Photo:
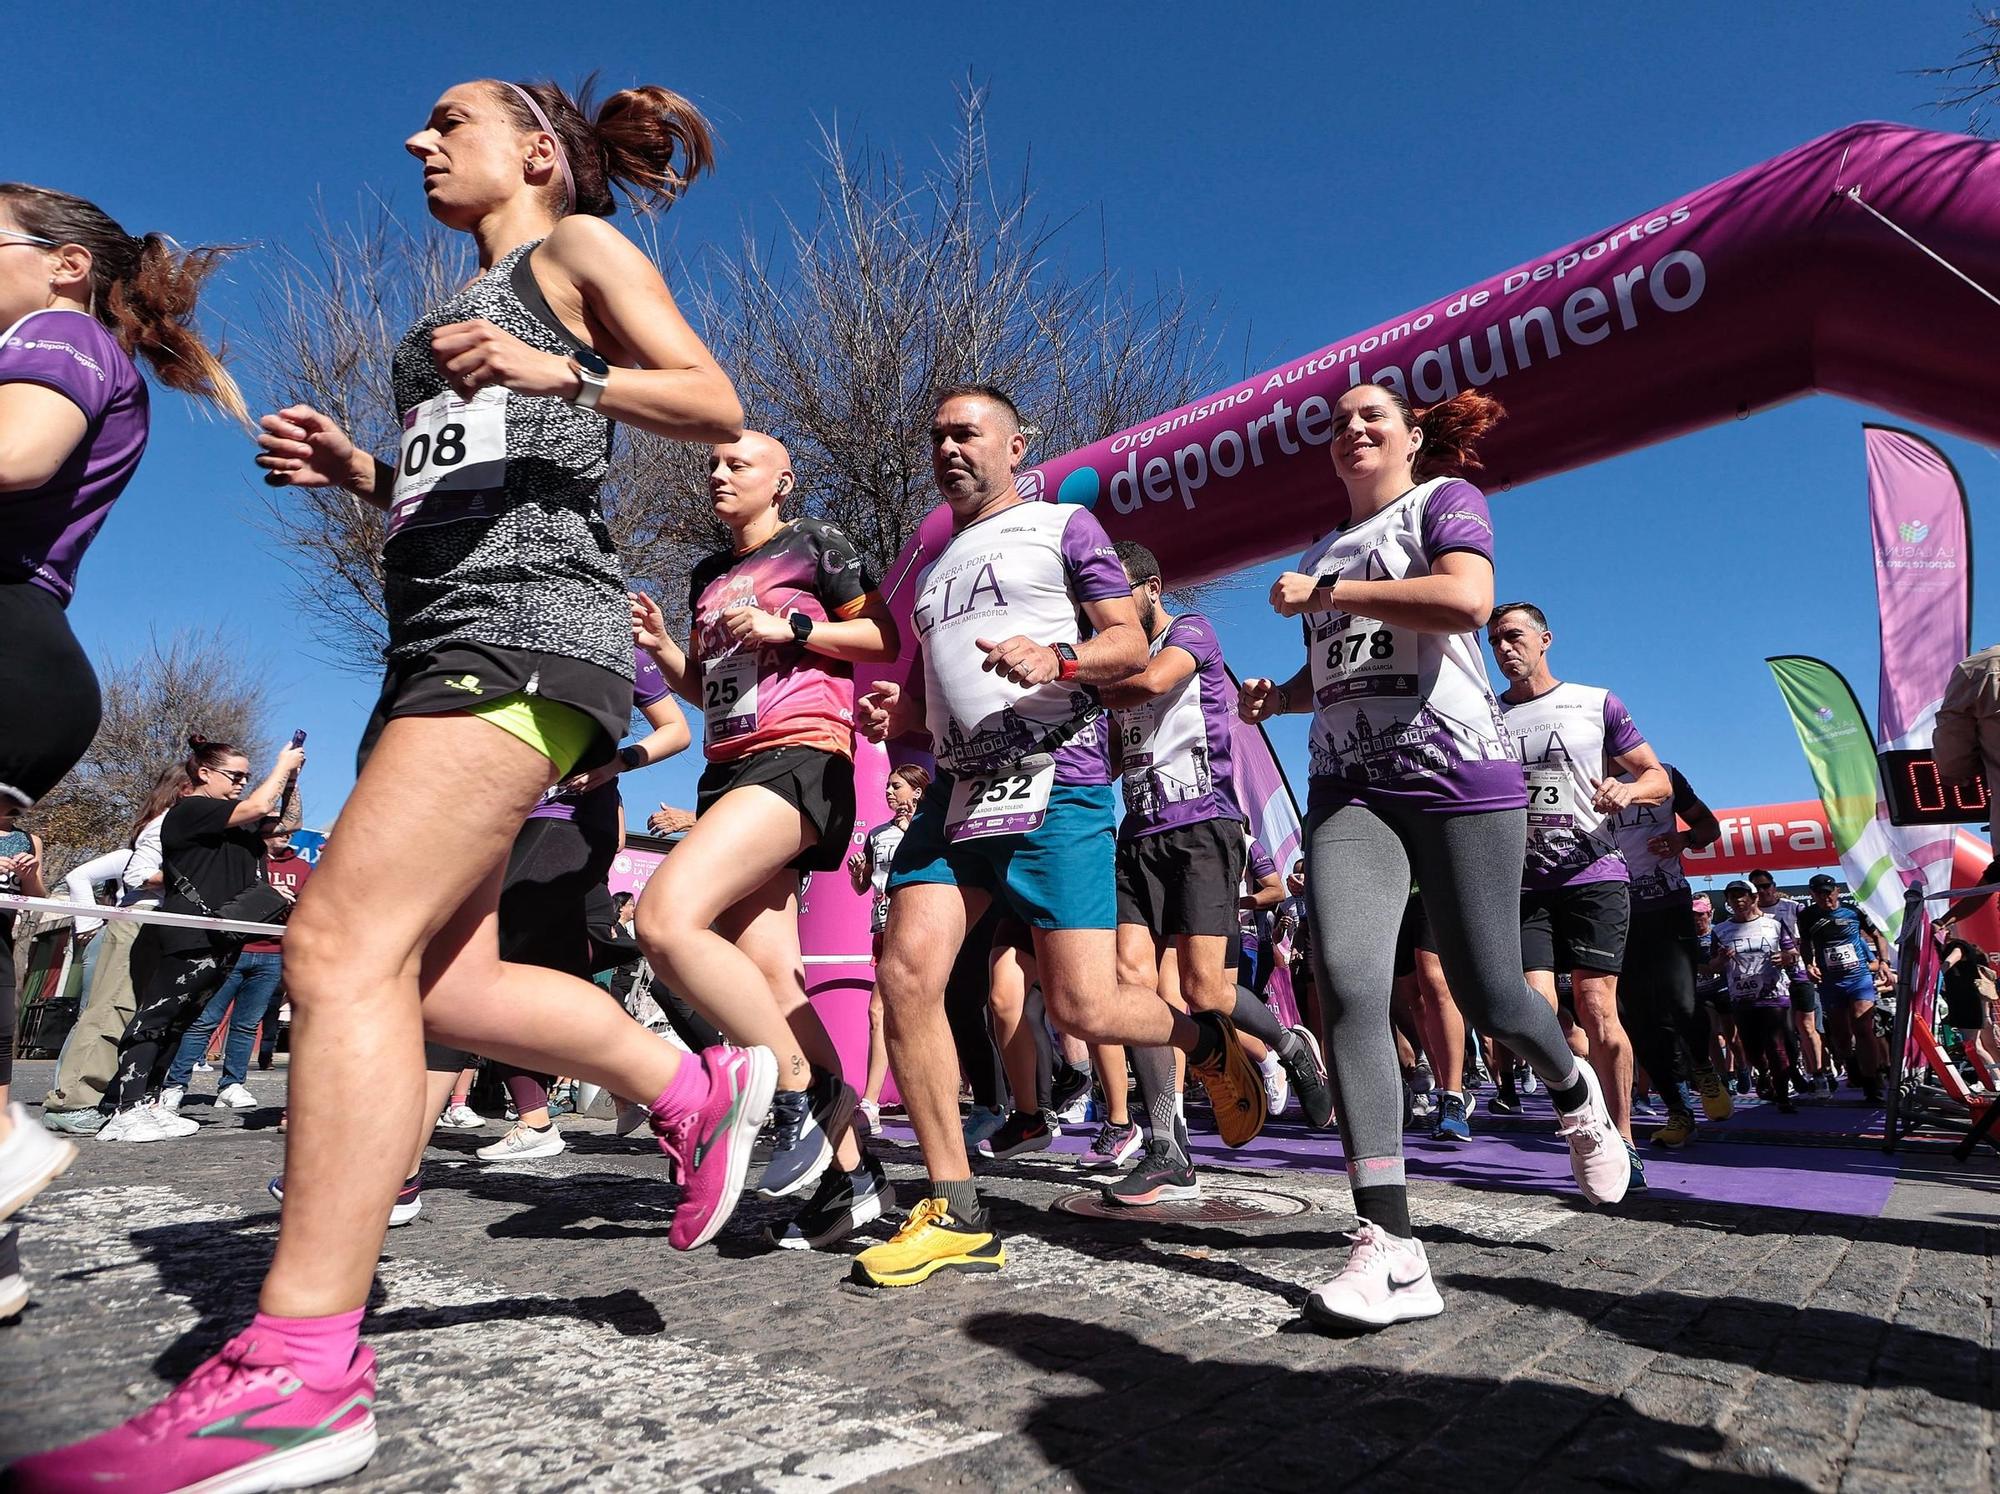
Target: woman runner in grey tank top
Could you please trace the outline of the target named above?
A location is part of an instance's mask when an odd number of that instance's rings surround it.
[[[276,486],[340,487],[390,514],[385,554],[389,673],[358,781],[289,926],[284,957],[294,1016],[287,1165],[279,1242],[254,1321],[144,1420],[28,1461],[24,1484],[93,1483],[144,1475],[165,1488],[223,1479],[266,1488],[281,1470],[288,1488],[346,1476],[373,1456],[374,1355],[358,1345],[359,1322],[406,1163],[422,1128],[424,1035],[535,1070],[575,1075],[647,1105],[683,1189],[668,1240],[682,1250],[708,1241],[731,1213],[776,1079],[770,1051],[716,1047],[692,1056],[654,1038],[593,986],[568,974],[499,959],[495,915],[508,851],[524,818],[558,778],[608,759],[632,704],[632,641],[619,566],[596,504],[613,421],[704,444],[736,439],[743,417],[731,384],[682,317],[653,263],[603,219],[615,210],[611,184],[663,207],[712,160],[709,130],[691,104],[656,86],[618,92],[590,117],[558,87],[481,80],[448,89],[410,140],[432,216],[476,239],[481,275],[417,323],[396,356],[393,383],[405,430],[393,463],[361,451],[327,415],[299,405],[263,418],[259,462]],[[218,1420],[256,1414],[262,1431],[225,1445],[199,1434]],[[268,1403],[274,1370],[303,1387],[280,1407]]]

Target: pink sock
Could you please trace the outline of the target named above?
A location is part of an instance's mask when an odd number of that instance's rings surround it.
[[[655,1121],[662,1125],[670,1125],[692,1113],[708,1098],[710,1083],[705,1064],[699,1055],[683,1054],[675,1075],[664,1092],[647,1107]]]
[[[363,1309],[358,1309],[322,1317],[300,1318],[275,1316],[259,1311],[249,1331],[281,1342],[292,1367],[306,1384],[323,1388],[336,1384],[347,1371],[357,1349]]]

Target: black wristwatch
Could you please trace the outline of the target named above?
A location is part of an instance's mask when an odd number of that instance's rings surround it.
[[[638,744],[634,743],[623,747],[616,753],[624,771],[635,771],[649,765],[649,761],[644,751]]]
[[[798,644],[803,645],[807,643],[815,627],[815,619],[801,611],[793,611],[788,618],[794,639]]]

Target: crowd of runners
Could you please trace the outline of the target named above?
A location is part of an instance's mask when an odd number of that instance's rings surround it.
[[[1678,860],[1717,835],[1714,817],[1612,690],[1555,676],[1552,624],[1532,602],[1497,602],[1488,502],[1465,477],[1501,409],[1476,392],[1417,409],[1392,387],[1355,386],[1335,406],[1324,538],[1269,585],[1271,609],[1298,622],[1302,653],[1225,662],[1211,621],[1165,600],[1176,578],[1081,507],[1017,495],[1029,436],[1006,390],[970,382],[937,391],[928,438],[951,534],[906,578],[904,624],[849,534],[802,513],[780,435],[746,429],[739,399],[644,253],[609,224],[615,188],[665,207],[711,164],[708,128],[686,100],[654,86],[616,93],[590,116],[554,85],[486,81],[450,88],[409,141],[432,216],[475,241],[480,273],[411,326],[393,360],[400,449],[367,452],[325,411],[294,405],[257,421],[258,462],[274,487],[338,487],[381,512],[388,667],[354,789],[309,882],[274,888],[264,858],[306,754],[294,742],[262,772],[230,745],[196,740],[135,826],[121,902],[171,913],[286,920],[280,961],[293,1016],[279,1238],[256,1316],[159,1404],[100,1436],[15,1463],[10,1488],[291,1488],[355,1472],[374,1452],[375,1359],[358,1336],[385,1229],[421,1208],[422,1154],[435,1124],[467,1124],[465,1073],[479,1059],[502,1070],[516,1119],[492,1155],[522,1161],[561,1150],[548,1089],[557,1075],[618,1097],[621,1134],[648,1130],[680,1192],[669,1243],[689,1251],[715,1238],[745,1190],[798,1205],[775,1245],[825,1250],[893,1210],[873,1144],[891,1074],[927,1180],[890,1237],[842,1258],[838,1274],[879,1289],[1006,1267],[1007,1243],[980,1199],[974,1162],[1047,1148],[1061,1117],[1101,1104],[1089,1153],[1112,1204],[1138,1209],[1199,1195],[1190,1125],[1240,1148],[1294,1103],[1305,1127],[1340,1133],[1357,1217],[1305,1300],[1314,1324],[1354,1332],[1442,1312],[1405,1188],[1405,1135],[1469,1141],[1483,1078],[1500,1114],[1545,1089],[1583,1197],[1608,1206],[1645,1182],[1640,1142],[1672,1148],[1727,1115],[1753,1068],[1780,1107],[1842,1065],[1865,1088],[1884,1066],[1869,1008],[1886,949],[1829,882],[1796,908],[1760,873],[1712,920]],[[96,730],[97,686],[62,614],[82,555],[146,446],[146,357],[161,381],[242,413],[242,400],[191,321],[208,255],[129,235],[82,198],[0,184],[0,700],[0,867],[11,889],[43,894],[38,845],[14,821],[66,775]],[[0,1102],[0,1220],[71,1164],[78,1135],[141,1143],[183,1135],[184,1037],[245,958],[241,942],[194,927],[118,924],[132,1016],[94,1028],[102,1093],[52,1095],[43,1124]],[[629,592],[598,502],[616,424],[707,447],[711,499],[730,543],[695,567],[685,602]],[[705,760],[695,821],[637,900],[629,935],[657,982],[668,1040],[597,986],[605,876],[623,836],[617,776],[692,748],[694,706]],[[802,984],[799,890],[812,874],[846,876],[877,903],[872,1056],[858,1094]],[[1310,716],[1308,809],[1299,864],[1280,870],[1250,836],[1232,771],[1232,722]],[[895,752],[884,822],[854,842],[856,734]],[[1273,962],[1296,954],[1299,1020],[1269,1000]],[[1666,1110],[1650,1138],[1633,1133],[1634,1094],[1650,1090]],[[241,1089],[249,1041],[231,1047],[224,1090]]]

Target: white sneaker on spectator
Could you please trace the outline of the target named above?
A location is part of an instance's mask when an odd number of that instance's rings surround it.
[[[185,1090],[183,1086],[171,1085],[163,1089],[157,1098],[158,1105],[167,1111],[178,1112],[184,1100]]]
[[[482,1129],[487,1121],[464,1102],[455,1102],[447,1105],[437,1120],[437,1125],[443,1129],[456,1130],[471,1130]]]
[[[478,1149],[476,1155],[484,1161],[513,1161],[537,1159],[557,1155],[566,1150],[566,1142],[557,1126],[552,1123],[541,1131],[519,1125],[510,1129],[499,1141]]]
[[[857,1102],[855,1118],[860,1129],[865,1136],[877,1136],[881,1134],[880,1102],[863,1099]]]
[[[256,1109],[259,1103],[253,1093],[249,1091],[245,1085],[239,1082],[226,1087],[217,1094],[216,1101],[218,1106],[234,1110]]]
[[[1443,1304],[1434,1283],[1421,1241],[1397,1238],[1371,1222],[1362,1221],[1350,1235],[1350,1258],[1337,1277],[1311,1291],[1304,1306],[1307,1319],[1324,1326],[1348,1330],[1358,1327],[1378,1328],[1401,1321],[1431,1317],[1442,1313]]]
[[[40,1193],[52,1181],[68,1169],[77,1156],[75,1145],[30,1122],[26,1110],[16,1101],[6,1107],[13,1127],[5,1140],[0,1142],[0,1220],[8,1217]]]
[[[192,1135],[202,1129],[201,1124],[188,1115],[166,1109],[155,1100],[147,1102],[143,1107],[153,1111],[158,1126],[168,1139]]]
[[[96,1133],[96,1140],[138,1143],[162,1141],[169,1138],[169,1133],[163,1126],[161,1118],[164,1113],[155,1105],[138,1105],[115,1112]]]
[[[1580,1060],[1576,1066],[1589,1091],[1585,1106],[1573,1112],[1559,1112],[1559,1132],[1571,1150],[1573,1176],[1585,1197],[1595,1204],[1615,1204],[1624,1198],[1632,1179],[1631,1154],[1613,1125],[1598,1079],[1589,1063]]]

